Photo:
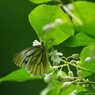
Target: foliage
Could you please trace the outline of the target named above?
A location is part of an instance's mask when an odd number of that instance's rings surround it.
[[[34,77],[30,75],[32,74],[28,73],[25,69],[21,69],[17,70],[11,73],[4,77],[0,78],[0,82],[7,81],[15,81],[22,82],[27,80],[38,79],[42,79],[39,77]]]
[[[53,1],[58,3],[55,5],[49,5],[48,2],[50,3],[50,0],[30,0],[31,2],[40,4],[33,10],[32,10],[28,17],[29,17],[29,21],[32,26],[37,34],[37,35],[39,39],[44,45],[48,49],[47,51],[49,54],[50,59],[51,57],[50,63],[50,67],[48,73],[46,74],[41,78],[41,76],[32,76],[31,78],[31,74],[24,69],[20,69],[11,73],[8,75],[4,77],[0,78],[0,82],[7,81],[15,81],[22,82],[27,80],[38,79],[44,79],[45,82],[48,82],[48,86],[39,94],[42,95],[84,95],[87,93],[95,93],[95,84],[94,80],[89,80],[89,76],[93,74],[94,76],[95,74],[95,12],[94,14],[95,7],[95,3],[93,3],[85,1],[75,1],[70,3],[70,4],[65,5],[63,4],[65,3],[60,0]],[[54,45],[59,45],[60,43],[64,44],[69,47],[73,47],[84,46],[80,54],[71,54],[73,55],[67,57],[63,56],[64,55],[53,48]],[[77,73],[77,74],[70,68],[74,68]],[[67,72],[63,71],[66,66]],[[93,91],[90,91],[89,88],[92,88]],[[47,4],[42,4],[42,3],[46,3]]]

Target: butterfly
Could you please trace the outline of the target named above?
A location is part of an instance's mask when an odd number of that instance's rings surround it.
[[[37,76],[42,76],[47,72],[49,63],[48,58],[48,54],[45,47],[42,45],[36,45],[38,46],[33,46],[22,51],[15,56],[13,60],[15,64],[19,66],[20,67],[24,68],[30,72],[28,73],[30,73]]]

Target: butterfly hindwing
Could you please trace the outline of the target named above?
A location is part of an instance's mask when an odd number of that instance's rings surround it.
[[[34,75],[39,75],[37,76],[42,75],[47,72],[48,64],[48,58],[47,53],[44,46],[40,45],[38,46],[34,46],[30,48],[28,48],[22,51],[14,57],[14,60],[15,64],[19,66],[20,67],[24,68],[30,72],[30,73]]]

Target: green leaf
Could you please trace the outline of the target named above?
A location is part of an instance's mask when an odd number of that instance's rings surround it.
[[[31,73],[30,75],[25,69],[20,69],[18,70],[17,70],[11,73],[4,77],[0,78],[0,82],[7,81],[15,81],[22,82],[27,80],[40,79],[42,78],[38,77],[31,77]]]
[[[59,95],[60,90],[60,86],[58,86],[53,88],[45,95]]]
[[[79,32],[81,33],[78,33],[74,36],[71,37],[65,41],[65,45],[70,47],[74,47],[83,46],[90,45],[94,43],[95,43],[95,39],[92,38],[87,35],[83,32]]]
[[[34,3],[39,3],[37,4],[41,3],[45,3],[49,1],[52,1],[50,0],[28,0]]]
[[[61,91],[59,95],[68,95],[74,91],[74,89],[75,91],[77,86],[75,85],[69,85],[71,86],[66,89]],[[83,86],[78,85],[77,92],[86,91],[88,90],[82,87]]]
[[[60,94],[58,95],[68,95],[76,89],[76,86],[74,85],[70,85],[67,89],[61,90]]]
[[[60,89],[60,85],[56,85],[58,86],[53,86],[55,87],[51,88],[49,86],[44,89],[41,93],[40,95],[59,95]]]
[[[79,85],[78,86],[74,85],[72,85],[66,89],[65,90],[61,90],[62,82],[61,85],[57,85],[52,87],[52,88],[48,85],[41,93],[40,95],[68,95],[74,91],[74,89],[75,91],[77,86],[78,88],[77,89],[77,93],[82,91],[86,91],[88,90]]]
[[[93,3],[85,1],[78,1],[76,2],[75,2],[71,4],[68,5],[69,10],[70,9],[74,16],[77,16],[76,17],[77,19],[81,20],[79,21],[74,19],[76,18],[75,17],[74,17],[73,16],[73,21],[78,32],[79,31],[83,31],[89,35],[95,38],[95,11],[94,13],[95,9],[95,3]],[[81,21],[83,23],[81,23],[79,22]]]
[[[53,39],[54,41],[52,45],[57,45],[61,43],[66,40],[66,39],[74,34],[74,29],[71,21],[70,20],[70,19],[67,14],[63,12],[63,11],[60,7],[56,5],[56,6],[45,5],[41,5],[39,6],[32,11],[29,15],[29,20],[32,26],[35,30],[40,40],[41,38],[43,42],[47,44],[47,43],[51,45],[52,44],[48,41],[51,41]],[[48,24],[52,24],[56,19],[62,19],[62,21],[63,23],[54,28],[51,32],[47,32],[43,31],[43,27]]]
[[[80,59],[83,65],[82,66],[87,69],[91,71],[91,72],[95,72],[95,60],[92,60],[88,61],[90,60],[86,61],[87,58],[92,56],[95,57],[95,45],[90,45],[86,47],[82,50],[80,57]],[[89,76],[91,73],[84,70],[80,70],[84,73],[82,73],[84,76],[85,77]]]

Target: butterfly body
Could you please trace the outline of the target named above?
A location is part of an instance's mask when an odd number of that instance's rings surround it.
[[[20,67],[24,68],[30,72],[31,74],[39,76],[40,74],[42,76],[43,75],[47,72],[49,63],[48,59],[48,55],[46,51],[46,48],[42,45],[37,45],[39,46],[34,46],[26,49],[22,51],[15,56],[13,62],[14,60],[14,63]]]

